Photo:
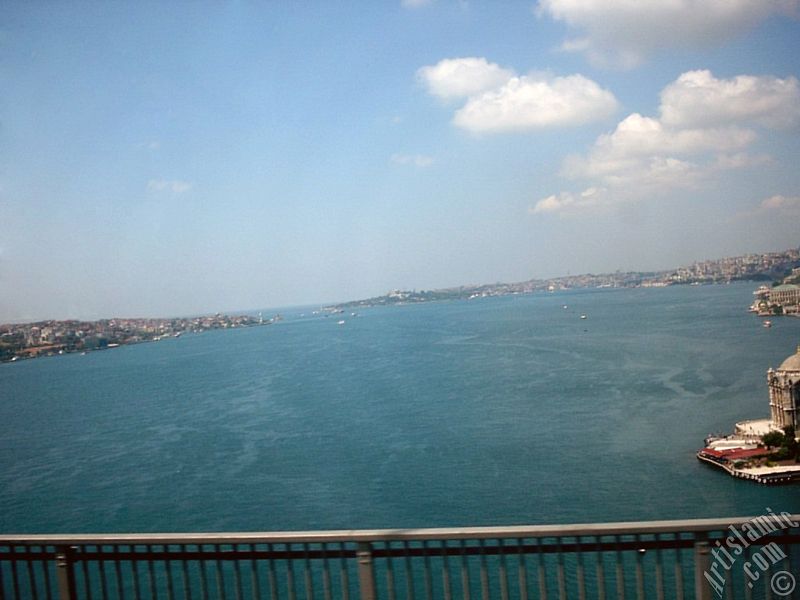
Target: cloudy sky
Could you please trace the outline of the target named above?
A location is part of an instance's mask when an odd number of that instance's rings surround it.
[[[404,0],[395,2],[213,3],[151,3],[5,2],[0,20],[0,322],[44,318],[178,315],[320,303],[373,296],[395,288],[421,289],[582,273],[667,268],[703,259],[797,247],[800,240],[800,0],[554,0],[493,2]]]

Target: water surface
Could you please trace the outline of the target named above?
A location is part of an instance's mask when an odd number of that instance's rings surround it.
[[[708,432],[729,430],[736,420],[768,416],[766,368],[778,365],[800,343],[800,319],[774,319],[770,330],[747,312],[753,285],[583,291],[368,309],[343,319],[289,313],[287,320],[268,327],[212,332],[94,353],[47,358],[0,365],[0,532],[31,532],[286,530],[296,529],[525,524],[736,516],[762,513],[766,507],[800,513],[798,486],[768,488],[731,478],[698,462],[693,455]]]

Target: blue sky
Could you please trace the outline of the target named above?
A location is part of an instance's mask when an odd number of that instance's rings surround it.
[[[538,2],[415,2],[210,3],[5,3],[0,20],[0,322],[45,318],[178,315],[329,302],[378,295],[395,288],[423,289],[591,272],[660,269],[727,255],[783,249],[800,245],[800,83],[799,0],[542,0]]]

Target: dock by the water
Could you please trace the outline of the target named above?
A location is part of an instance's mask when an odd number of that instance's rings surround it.
[[[769,485],[785,484],[800,481],[800,464],[794,465],[780,465],[772,467],[765,466],[748,468],[735,468],[734,461],[745,459],[744,452],[749,457],[763,456],[767,454],[767,450],[763,448],[739,451],[734,458],[734,452],[727,456],[722,452],[708,448],[704,448],[697,453],[697,458],[706,463],[722,469],[732,476],[756,482],[760,484]]]
[[[704,447],[696,455],[699,460],[723,469],[732,476],[769,485],[800,481],[800,449],[798,435],[800,431],[797,402],[800,395],[800,344],[796,353],[787,357],[777,369],[769,368],[767,372],[770,418],[736,422],[734,434],[726,436],[709,435],[704,441]]]

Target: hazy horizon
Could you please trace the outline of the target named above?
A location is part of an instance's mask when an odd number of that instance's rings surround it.
[[[279,314],[283,311],[303,309],[315,310],[339,304],[384,296],[395,289],[419,291],[426,290],[437,291],[462,287],[468,288],[488,285],[517,284],[535,280],[545,281],[574,276],[594,276],[610,275],[621,270],[590,273],[570,273],[541,278],[529,278],[517,281],[471,282],[458,284],[447,287],[415,288],[395,288],[378,293],[371,296],[342,298],[332,300],[275,306],[216,309],[201,312],[165,315],[126,315],[120,314],[89,317],[72,316],[50,317],[12,321],[0,322],[0,325],[7,324],[18,324],[45,321],[65,321],[69,320],[94,321],[119,318],[124,319],[156,319],[191,318],[219,313],[228,315],[266,313],[265,317]],[[640,273],[661,272],[667,272],[673,269],[691,266],[687,264],[670,266],[665,269],[632,269],[626,272]],[[694,262],[712,261],[735,257],[744,255],[698,259]],[[782,252],[790,248],[765,251],[764,253]],[[572,291],[568,288],[560,291]],[[748,254],[762,254],[760,253],[744,253]]]
[[[584,0],[493,3],[406,0],[379,4],[195,4],[7,3],[0,34],[0,323],[46,319],[205,314],[254,307],[306,306],[379,296],[392,289],[427,289],[619,271],[660,271],[703,260],[797,248],[800,217],[800,136],[800,0],[641,3]]]

